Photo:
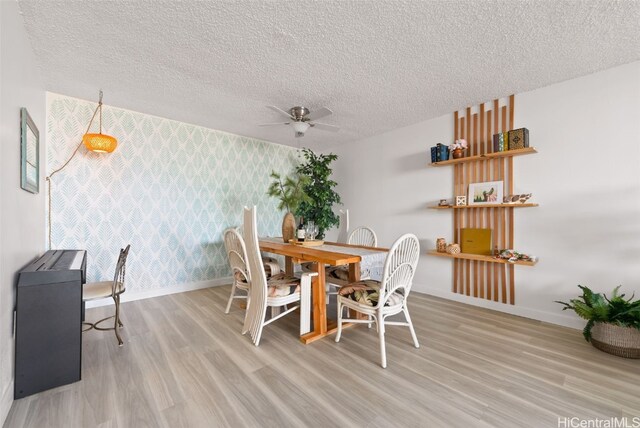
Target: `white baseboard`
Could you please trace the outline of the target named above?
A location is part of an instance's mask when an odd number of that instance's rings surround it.
[[[210,280],[177,285],[165,288],[160,288],[148,290],[132,291],[127,291],[121,295],[121,302],[125,302],[139,300],[178,293],[213,287],[218,286],[231,284],[232,280],[232,277],[223,277]],[[102,299],[94,301],[86,302],[86,309],[103,306],[112,305],[114,304],[112,299]]]
[[[428,286],[414,284],[413,288],[414,292],[422,293],[475,306],[523,317],[581,330],[584,326],[584,321],[568,315],[547,312],[520,306],[508,305],[488,300],[475,298]],[[132,301],[167,295],[230,284],[232,280],[231,276],[212,280],[184,284],[163,288],[140,291],[125,292],[122,296],[122,302]],[[87,302],[86,309],[102,306],[112,305],[113,301],[109,299],[103,299],[92,302]]]
[[[585,321],[571,316],[547,312],[515,305],[508,305],[488,300],[475,298],[455,293],[437,288],[414,284],[413,288],[414,292],[422,293],[446,299],[510,314],[527,318],[546,322],[558,325],[581,330],[584,328]]]
[[[13,378],[6,387],[2,393],[0,397],[0,426],[3,426],[6,419],[11,408],[13,401],[14,387],[14,383]]]

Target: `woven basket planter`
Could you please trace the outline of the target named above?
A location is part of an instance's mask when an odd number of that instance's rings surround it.
[[[607,323],[596,323],[592,329],[591,334],[591,342],[594,347],[602,351],[621,357],[639,359],[640,357],[640,330],[630,327],[623,327]]]

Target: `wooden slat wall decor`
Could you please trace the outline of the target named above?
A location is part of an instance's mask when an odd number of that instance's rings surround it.
[[[469,145],[467,156],[488,154],[493,152],[492,136],[497,133],[513,130],[515,100],[512,94],[502,106],[498,98],[487,105],[483,104],[475,108],[468,107],[463,111],[454,113],[454,139],[465,138]],[[461,294],[508,304],[515,304],[515,282],[513,265],[471,260],[461,260],[455,259],[453,263],[453,292]],[[492,228],[492,248],[514,248],[514,207],[505,206],[454,210],[454,225],[453,236],[454,242],[459,242],[461,227]],[[480,158],[474,161],[455,164],[453,168],[455,196],[466,195],[469,183],[489,181],[504,181],[504,195],[513,194],[513,156],[504,158]]]

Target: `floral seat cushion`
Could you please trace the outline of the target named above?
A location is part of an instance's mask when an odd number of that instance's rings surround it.
[[[330,280],[331,279],[337,279],[343,281],[349,281],[349,265],[342,265],[338,266],[328,266],[326,269],[326,278]],[[361,269],[360,276],[361,280],[368,280],[370,273],[368,269]]]
[[[284,273],[280,273],[269,278],[267,282],[268,290],[267,297],[282,297],[290,295],[296,293],[300,293],[300,279],[290,276],[288,276]]]
[[[355,301],[361,304],[374,307],[378,304],[379,297],[380,283],[379,281],[369,280],[365,280],[349,284],[339,289],[338,294]],[[393,306],[401,304],[404,296],[399,292],[396,291],[390,295],[385,303],[385,306]]]
[[[264,270],[268,280],[273,274],[277,274],[282,273],[282,271],[277,263],[275,259],[265,257],[263,258]],[[240,281],[238,282],[246,283],[246,277],[239,272],[236,271],[234,275],[235,280]]]

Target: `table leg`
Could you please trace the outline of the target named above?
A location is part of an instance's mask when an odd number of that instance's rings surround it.
[[[285,256],[285,274],[288,276],[293,276],[294,272],[294,269],[292,257],[288,256]]]
[[[360,275],[361,271],[359,262],[355,263],[353,263],[349,264],[349,282],[357,282],[361,280]]]
[[[314,263],[318,275],[312,278],[312,291],[313,325],[313,331],[305,335],[301,336],[301,341],[306,344],[323,337],[327,334],[326,294],[325,293],[325,263]]]

